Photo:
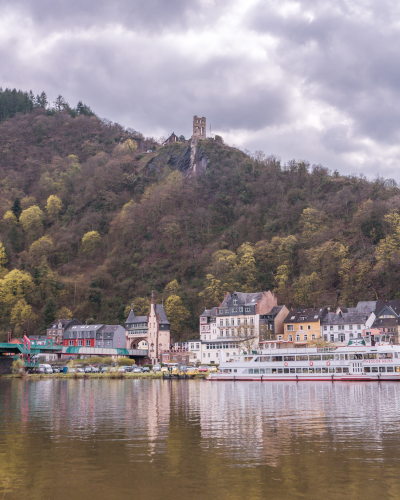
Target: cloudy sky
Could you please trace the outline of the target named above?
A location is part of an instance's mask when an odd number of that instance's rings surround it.
[[[400,3],[393,0],[302,0],[95,0],[0,0],[0,85],[39,93],[44,89],[52,101],[60,93],[73,106],[81,99],[99,115],[153,136],[166,136],[172,132],[190,136],[193,115],[206,116],[208,124],[230,144],[253,151],[259,150],[281,157],[282,161],[305,159],[345,173],[363,173],[372,178],[378,175],[394,178],[400,182],[400,73]]]

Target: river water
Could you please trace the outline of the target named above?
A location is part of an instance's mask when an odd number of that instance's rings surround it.
[[[0,379],[0,500],[13,498],[53,500],[130,499],[180,500],[201,499],[338,499],[384,499],[400,497],[400,383],[264,382],[231,382],[91,379],[79,380],[44,379],[40,380]]]

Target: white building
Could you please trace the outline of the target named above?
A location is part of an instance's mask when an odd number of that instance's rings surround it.
[[[343,343],[347,343],[352,339],[363,337],[365,329],[370,329],[375,320],[375,316],[374,312],[376,307],[376,301],[367,301],[365,302],[359,302],[355,308],[349,308],[339,307],[336,311],[327,313],[321,321],[321,336],[326,342]]]

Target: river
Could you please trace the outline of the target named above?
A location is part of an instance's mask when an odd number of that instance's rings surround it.
[[[147,500],[234,499],[242,500],[280,499],[368,499],[381,500],[400,497],[400,383],[256,382],[229,382],[96,379],[74,380],[49,379],[29,380],[2,378],[0,382],[0,499],[82,500],[99,499]]]

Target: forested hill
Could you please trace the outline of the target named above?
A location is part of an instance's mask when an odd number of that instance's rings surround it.
[[[333,174],[321,166],[311,166],[304,162],[293,162],[284,166],[274,157],[253,159],[241,152],[210,139],[198,143],[196,158],[207,164],[205,173],[194,175],[188,163],[190,142],[180,142],[162,147],[152,139],[90,114],[72,113],[66,110],[47,112],[44,107],[37,106],[0,124],[0,240],[0,301],[2,334],[12,327],[17,335],[24,329],[32,332],[42,329],[55,318],[73,316],[89,322],[123,323],[127,307],[133,301],[136,314],[145,313],[152,289],[160,302],[163,298],[173,326],[174,339],[185,338],[197,331],[198,316],[205,306],[215,305],[226,291],[276,290],[280,303],[289,306],[321,306],[350,305],[362,300],[400,297],[397,278],[400,267],[400,191],[394,182]]]

